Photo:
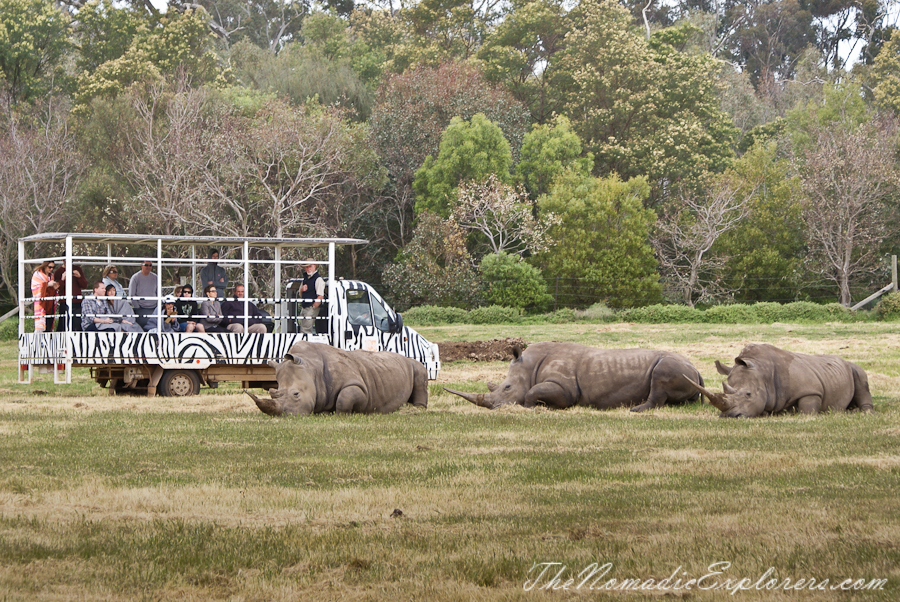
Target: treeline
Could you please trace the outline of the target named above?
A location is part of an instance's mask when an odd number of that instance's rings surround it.
[[[227,236],[360,237],[371,244],[341,251],[339,273],[376,282],[397,308],[427,305],[464,307],[498,305],[532,311],[605,303],[614,309],[672,302],[694,305],[810,300],[850,304],[890,280],[888,256],[897,252],[897,112],[900,107],[900,39],[888,21],[888,3],[702,2],[520,1],[504,3],[423,0],[417,3],[328,1],[324,6],[286,0],[170,2],[165,13],[140,0],[0,0],[0,273],[6,293],[16,298],[16,239],[38,232],[67,230]]]

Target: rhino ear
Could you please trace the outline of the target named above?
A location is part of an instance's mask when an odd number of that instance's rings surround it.
[[[752,369],[756,367],[755,362],[751,360],[744,358],[738,357],[740,358],[736,358],[736,364],[740,364],[748,368]]]
[[[301,365],[304,363],[300,356],[294,354],[288,353],[285,356],[285,361],[291,361],[295,364],[297,365]]]
[[[516,344],[517,345],[514,345],[512,349],[512,353],[514,360],[518,360],[521,356],[523,351],[520,345]]]
[[[277,370],[280,365],[280,363],[273,360],[267,360],[267,365],[271,367],[276,370]]]
[[[726,376],[730,375],[733,368],[729,368],[725,366],[720,362],[716,359],[715,363],[718,373]]]

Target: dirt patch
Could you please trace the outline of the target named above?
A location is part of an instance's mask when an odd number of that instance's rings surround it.
[[[455,342],[439,343],[440,358],[442,362],[462,360],[477,361],[509,361],[513,359],[513,348],[517,345],[523,349],[527,346],[523,338],[506,338],[504,339],[494,339],[487,341]]]

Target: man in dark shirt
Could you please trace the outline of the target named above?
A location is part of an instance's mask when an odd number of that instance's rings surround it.
[[[244,333],[245,299],[245,288],[243,284],[239,284],[234,287],[235,297],[221,302],[222,313],[229,321],[227,328],[230,332],[239,333]],[[246,301],[248,333],[265,333],[267,330],[264,321],[268,316],[260,310],[255,303]]]
[[[72,316],[72,331],[78,331],[82,329],[81,323],[82,303],[82,299],[73,299],[71,311],[67,308],[66,301],[62,300],[58,303],[57,309],[57,313],[61,314],[56,327],[57,332],[62,332],[66,330],[66,320],[64,316],[67,314]],[[82,266],[73,263],[72,270],[72,297],[80,297],[82,294],[82,289],[90,289],[90,284],[86,278]],[[54,280],[61,284],[56,294],[62,296],[66,294],[66,287],[65,282],[66,274],[65,261],[61,261],[54,273]]]

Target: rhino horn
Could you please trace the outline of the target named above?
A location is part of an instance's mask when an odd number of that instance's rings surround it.
[[[721,393],[715,393],[698,384],[686,376],[682,376],[686,381],[695,388],[708,399],[711,405],[722,411],[727,410],[727,405],[725,399],[725,395]]]
[[[277,403],[273,398],[264,399],[257,396],[245,389],[244,392],[253,399],[259,409],[265,414],[273,416],[279,416],[283,413],[279,408]]]
[[[733,394],[737,392],[737,390],[726,382],[724,382],[723,385],[723,389],[726,394]]]
[[[487,386],[490,392],[494,392],[497,388],[498,384],[491,382],[486,382],[486,386]]]
[[[481,393],[477,394],[460,392],[445,388],[443,389],[447,392],[461,397],[474,404],[480,407],[484,407],[489,409],[493,409],[493,405],[485,400],[485,394]]]

